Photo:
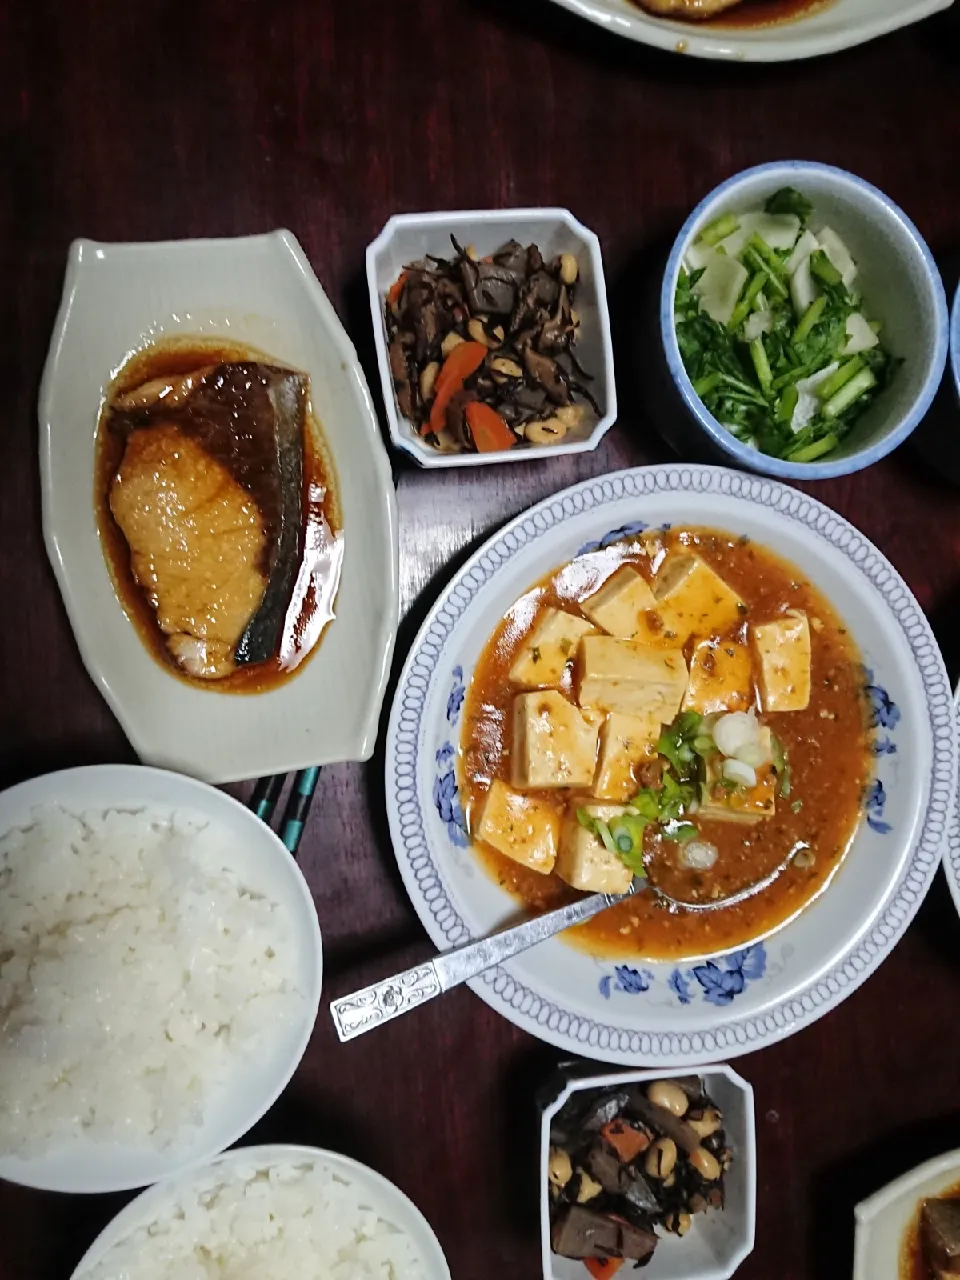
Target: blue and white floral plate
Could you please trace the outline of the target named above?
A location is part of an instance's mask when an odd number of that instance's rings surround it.
[[[472,987],[487,1003],[530,1033],[574,1053],[632,1065],[694,1065],[740,1054],[786,1037],[828,1011],[858,987],[892,949],[919,907],[937,868],[950,823],[956,785],[957,745],[952,692],[930,627],[911,593],[890,563],[847,522],[810,497],[777,483],[720,468],[674,465],[626,471],[574,486],[522,514],[489,540],[454,578],[431,611],[407,658],[393,705],[388,732],[386,774],[389,820],[399,868],[415,908],[437,948],[446,949],[502,925],[516,910],[514,902],[488,877],[470,849],[457,792],[456,759],[465,689],[487,638],[513,601],[549,570],[578,554],[651,526],[700,523],[747,535],[791,560],[834,602],[864,655],[873,712],[876,774],[866,797],[866,819],[830,889],[779,932],[745,949],[682,964],[601,962],[554,939],[473,981]]]

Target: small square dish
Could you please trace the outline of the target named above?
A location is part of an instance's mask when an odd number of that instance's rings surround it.
[[[728,1280],[753,1249],[756,1202],[756,1146],[752,1087],[725,1064],[708,1067],[695,1076],[649,1071],[596,1074],[585,1063],[562,1067],[542,1116],[540,1181],[543,1280],[590,1280],[591,1276],[613,1277],[622,1248],[624,1277],[634,1262],[649,1280]],[[604,1233],[619,1232],[619,1242],[611,1245]],[[585,1251],[596,1247],[588,1268]],[[554,1244],[563,1248],[568,1257],[554,1252]]]
[[[600,247],[597,237],[564,208],[534,208],[395,215],[368,247],[366,257],[368,289],[385,409],[392,443],[426,469],[526,460],[594,450],[617,416],[611,336]],[[460,440],[440,427],[440,436],[429,431],[431,415],[438,424],[451,421],[451,413],[432,414],[453,382],[443,376],[451,344],[465,342],[482,358],[459,380],[468,400],[478,401],[493,426],[484,451],[468,451],[465,443],[479,438],[471,420],[471,405],[463,406]],[[430,271],[448,272],[445,295],[435,308],[436,291],[424,307],[403,292],[409,266],[426,261]],[[513,241],[518,263],[508,263],[494,283],[507,290],[503,298],[481,292],[478,271],[497,275],[503,248]],[[429,326],[412,322],[405,354],[400,348],[400,317],[419,316],[430,309]],[[457,258],[463,273],[473,272],[477,291],[472,295],[451,267]],[[549,424],[535,444],[530,429],[542,420]],[[477,310],[481,295],[491,301],[487,316]],[[409,416],[399,407],[398,386],[408,401]],[[520,408],[514,393],[519,391],[530,401]],[[532,302],[525,306],[524,293],[530,285]],[[535,274],[545,287],[542,295],[536,290]],[[410,418],[419,415],[424,435]],[[451,236],[465,252],[458,256]],[[534,245],[529,258],[520,251]],[[544,378],[556,381],[546,391]]]

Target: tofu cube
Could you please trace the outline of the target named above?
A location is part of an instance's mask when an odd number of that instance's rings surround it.
[[[474,833],[477,838],[512,860],[536,872],[548,875],[553,869],[557,855],[560,827],[560,813],[549,802],[519,793],[499,780],[494,780],[486,796],[478,824]]]
[[[736,625],[746,613],[746,606],[734,590],[711,568],[697,556],[683,554],[668,558],[658,573],[653,585],[656,608],[644,617],[638,638],[650,643],[683,646],[690,637],[706,638],[724,633]]]
[[[593,636],[582,639],[579,654],[579,700],[582,707],[634,716],[657,716],[663,724],[672,721],[678,711],[687,687],[688,673],[682,649],[661,649],[607,636]]]
[[[581,609],[600,629],[618,638],[633,639],[641,628],[643,614],[655,607],[656,602],[648,582],[632,566],[624,565],[609,578],[596,593],[581,602]]]
[[[763,709],[767,712],[803,711],[809,704],[811,692],[811,645],[809,624],[806,614],[793,609],[773,622],[751,627],[752,637],[760,665],[760,687]]]
[[[663,726],[658,715],[636,716],[612,713],[607,716],[600,734],[600,756],[593,794],[598,798],[617,801],[625,801],[635,794],[639,785],[633,770],[645,762],[657,758],[656,744]]]
[[[513,716],[512,768],[514,786],[524,789],[568,787],[592,787],[596,767],[599,724],[596,717],[588,718],[557,691],[547,690],[519,695],[514,699]]]
[[[607,850],[598,836],[584,828],[577,819],[577,806],[571,806],[562,825],[559,851],[554,869],[557,875],[573,887],[584,892],[624,893],[630,886],[634,875],[616,854]],[[590,816],[609,822],[627,812],[623,806],[588,804],[582,806]]]
[[[707,799],[701,803],[697,817],[752,825],[775,815],[775,801],[777,785],[777,776],[772,764],[761,766],[757,771],[757,785],[749,789],[739,788],[731,789],[722,782],[722,761],[718,756],[707,762],[705,792]],[[761,734],[769,754],[772,754],[770,728],[762,727]]]
[[[509,680],[527,689],[549,687],[558,685],[568,662],[575,659],[582,636],[595,633],[592,623],[578,616],[553,608],[547,608],[518,652],[509,673]]]
[[[687,691],[683,701],[683,708],[697,711],[704,715],[720,712],[748,710],[753,701],[753,683],[751,655],[748,646],[729,640],[703,640],[696,645],[691,658]]]

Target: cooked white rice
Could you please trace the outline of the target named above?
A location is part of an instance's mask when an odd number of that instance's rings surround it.
[[[427,1280],[423,1262],[410,1236],[383,1217],[375,1202],[362,1188],[320,1163],[279,1164],[266,1170],[237,1169],[228,1177],[216,1170],[170,1201],[109,1249],[99,1263],[79,1273],[86,1280]]]
[[[37,810],[29,828],[12,830],[0,839],[0,1153],[33,1156],[82,1135],[95,1140],[163,1146],[203,1121],[205,1104],[228,1077],[244,1066],[271,1027],[302,1012],[303,996],[297,991],[290,911],[246,888],[229,868],[230,846],[225,832],[168,812],[86,812],[79,816],[52,806]]]

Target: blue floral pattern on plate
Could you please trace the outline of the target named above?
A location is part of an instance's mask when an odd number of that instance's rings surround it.
[[[884,687],[876,682],[873,670],[865,666],[864,671],[864,695],[867,703],[868,727],[876,732],[871,743],[871,751],[878,758],[897,754],[898,748],[892,737],[901,719],[901,711]],[[871,782],[864,793],[864,806],[868,826],[878,834],[885,835],[890,833],[892,825],[883,819],[887,798],[887,792],[879,776]],[[878,730],[886,731],[882,736]]]
[[[459,791],[456,778],[455,757],[455,750],[451,743],[447,740],[436,753],[437,774],[434,781],[433,792],[433,800],[441,821],[446,827],[449,838],[454,845],[464,849],[470,843],[465,817],[459,797]]]
[[[645,521],[635,521],[609,531],[599,539],[584,544],[576,551],[578,556],[592,553],[603,550],[617,542],[633,537],[648,530],[650,526]]]
[[[452,726],[456,725],[465,697],[465,685],[463,681],[463,668],[458,665],[452,670],[452,686],[447,700],[446,715],[448,723]]]
[[[449,839],[457,848],[465,848],[470,844],[466,821],[459,795],[456,773],[456,751],[452,743],[448,740],[443,742],[435,754],[437,770],[433,786],[433,801],[441,821],[445,825]],[[458,665],[451,671],[451,686],[446,705],[446,719],[450,726],[456,727],[465,697],[465,687],[462,667]]]
[[[666,986],[681,1006],[691,1004],[698,993],[705,1002],[719,1007],[728,1005],[745,990],[750,982],[761,979],[767,971],[766,949],[761,942],[746,948],[686,969],[676,967],[666,980]],[[600,994],[608,1000],[614,990],[632,995],[646,993],[652,989],[656,979],[652,971],[633,969],[625,965],[615,966],[613,974],[604,974],[599,981]]]

